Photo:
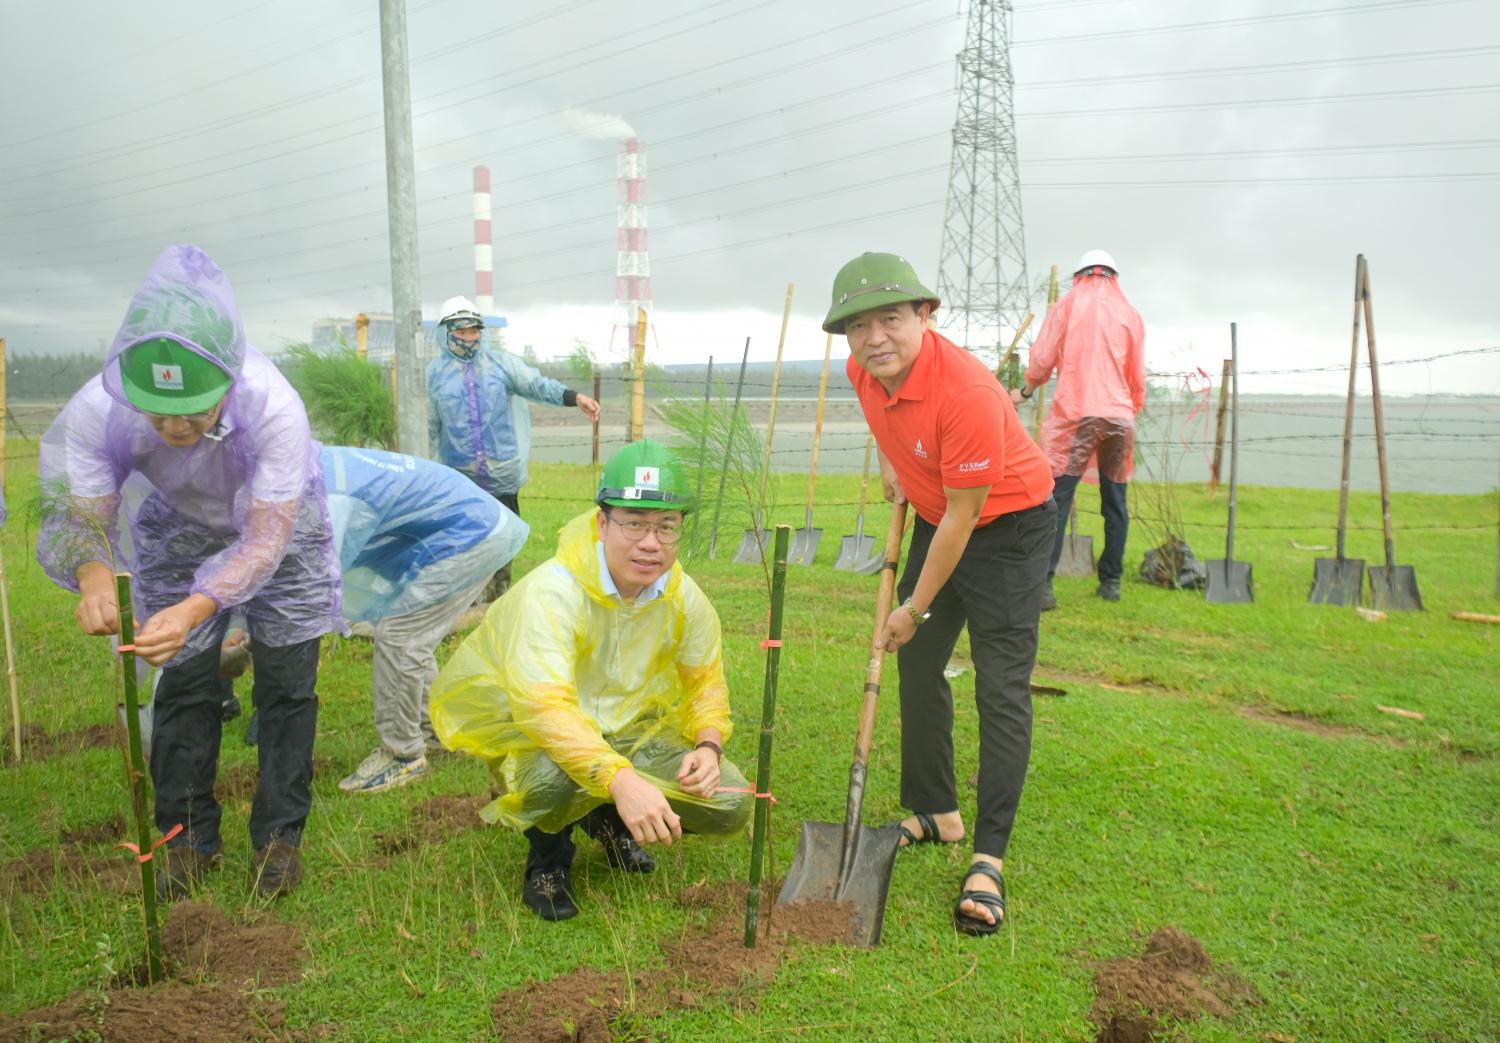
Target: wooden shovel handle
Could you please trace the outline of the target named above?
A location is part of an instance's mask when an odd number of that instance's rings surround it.
[[[832,335],[829,334],[826,341],[817,400],[815,427],[811,456],[807,495],[806,509],[809,519],[814,504],[815,484],[829,373],[831,353]]]
[[[866,764],[872,743],[874,723],[879,698],[885,650],[878,642],[891,611],[907,514],[907,504],[893,504],[885,547],[870,655],[867,668],[856,743],[855,760],[857,764]]]

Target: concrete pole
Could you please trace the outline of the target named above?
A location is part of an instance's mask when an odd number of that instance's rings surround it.
[[[394,328],[393,364],[396,388],[398,449],[411,455],[427,454],[427,402],[424,370],[419,361],[419,339],[421,321],[420,278],[405,0],[379,0],[380,14],[389,228]]]

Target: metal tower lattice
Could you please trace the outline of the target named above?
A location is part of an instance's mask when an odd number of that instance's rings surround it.
[[[971,0],[964,48],[958,55],[959,93],[937,288],[942,304],[938,322],[959,344],[986,354],[1003,350],[1028,311],[1029,295],[1013,97],[1014,81],[1009,51],[1012,10],[1011,0]]]

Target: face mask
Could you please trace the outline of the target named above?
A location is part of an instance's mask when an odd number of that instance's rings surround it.
[[[450,331],[447,336],[447,348],[454,356],[463,361],[470,361],[477,353],[480,346],[480,338],[471,342],[460,339],[454,332]]]

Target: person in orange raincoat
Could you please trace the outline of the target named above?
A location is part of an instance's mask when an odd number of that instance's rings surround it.
[[[1071,291],[1049,311],[1032,349],[1023,387],[1010,392],[1018,406],[1057,373],[1057,389],[1041,432],[1041,448],[1051,463],[1057,503],[1057,531],[1042,603],[1047,610],[1056,606],[1052,586],[1078,481],[1097,474],[1106,539],[1097,567],[1099,597],[1118,602],[1128,530],[1127,485],[1133,471],[1135,418],[1145,403],[1144,325],[1139,314],[1122,293],[1114,258],[1100,249],[1083,254],[1075,268]]]

